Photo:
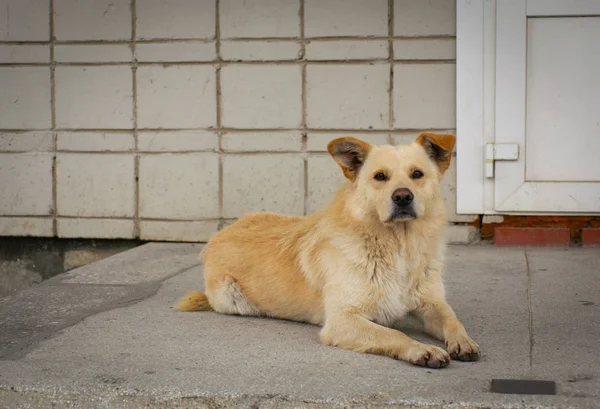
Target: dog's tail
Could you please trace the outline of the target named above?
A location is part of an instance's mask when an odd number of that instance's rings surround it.
[[[184,296],[176,305],[175,308],[181,311],[187,312],[198,311],[214,311],[208,300],[207,296],[203,293],[199,291],[191,291]]]

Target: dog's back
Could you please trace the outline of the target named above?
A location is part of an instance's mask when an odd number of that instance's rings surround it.
[[[310,287],[298,267],[298,247],[310,229],[311,222],[310,218],[278,215],[270,213],[257,213],[248,215],[219,232],[207,245],[204,251],[206,293],[214,309],[219,312],[247,315],[263,315],[320,324],[323,318],[320,292]]]

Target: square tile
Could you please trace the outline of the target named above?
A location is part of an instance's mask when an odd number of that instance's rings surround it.
[[[215,151],[218,145],[218,140],[216,132],[196,130],[198,131],[164,131],[156,132],[144,131],[138,132],[138,147],[139,151],[152,152],[184,152],[189,151]]]
[[[35,45],[27,44],[29,45],[0,44],[0,63],[7,64],[32,63],[43,63],[50,64],[50,47],[47,45]]]
[[[0,113],[0,129],[48,129],[52,127],[51,114],[51,91],[50,68],[42,67],[0,67]]]
[[[307,194],[308,198],[307,207],[307,213],[311,214],[327,205],[334,197],[336,192],[347,180],[344,176],[342,170],[331,156],[327,154],[312,156],[308,158],[308,179]]]
[[[388,0],[315,0],[305,0],[305,36],[310,37],[341,36],[388,36]]]
[[[12,236],[21,237],[25,236],[34,237],[51,237],[54,235],[53,226],[53,218],[9,217],[0,217],[0,236]]]
[[[132,69],[126,66],[58,66],[55,71],[56,91],[56,123],[58,128],[71,129],[81,128],[104,129],[128,129],[133,127],[133,95],[132,86],[133,82]]]
[[[130,40],[132,35],[131,20],[131,0],[54,0],[54,35],[57,41],[111,40]]]
[[[134,230],[134,223],[133,219],[129,220],[103,219],[58,218],[57,223],[57,227],[58,237],[65,238],[86,238],[109,239],[131,239],[135,237]]]
[[[206,242],[218,231],[219,220],[209,221],[166,221],[140,220],[140,239],[144,240],[161,241]]]
[[[396,64],[394,68],[394,86],[393,90],[394,122],[394,128],[427,129],[435,129],[454,128],[456,123],[456,83],[455,64]]]
[[[445,38],[441,39],[402,39],[394,40],[393,44],[394,56],[394,60],[451,60],[456,58],[456,40],[453,38]]]
[[[139,213],[141,218],[172,219],[198,219],[219,217],[219,174],[218,155],[211,153],[187,153],[185,154],[160,154],[141,156],[139,165],[140,203]]]
[[[44,131],[22,132],[17,131],[15,132],[0,132],[0,152],[15,152],[52,151],[54,148],[54,134],[50,131]]]
[[[313,65],[309,64],[307,70],[307,125],[312,128],[371,129],[383,129],[389,126],[389,87],[390,69],[388,64],[377,64],[373,65],[365,64]]]
[[[0,184],[2,192],[0,196],[0,215],[51,215],[53,211],[53,201],[52,192],[53,180],[52,175],[53,159],[51,153],[42,153],[30,154],[25,153],[21,154],[0,154]]]
[[[223,218],[236,218],[248,213],[266,211],[288,214],[301,215],[304,210],[304,161],[302,157],[293,155],[271,154],[261,154],[257,155],[226,155],[223,159]]]
[[[216,2],[212,0],[179,0],[175,1],[163,0],[144,0],[136,2],[136,16],[137,20],[136,35],[138,39],[203,39],[214,38],[216,18],[215,7]]]
[[[195,41],[179,41],[181,42],[157,43],[140,43],[136,44],[135,51],[136,60],[140,62],[182,62],[211,61],[216,59],[216,49],[215,42]]]
[[[300,151],[302,148],[302,134],[299,132],[247,132],[233,133],[229,132],[222,135],[222,149],[225,151],[246,152],[269,151],[273,152],[280,151]]]
[[[389,134],[385,133],[362,133],[350,132],[352,133],[344,132],[327,132],[321,133],[309,132],[307,135],[307,150],[317,152],[327,152],[327,145],[335,139],[348,136],[351,136],[373,145],[389,145],[390,143]]]
[[[319,61],[346,60],[362,60],[387,59],[389,55],[389,44],[387,40],[313,40],[306,43],[306,59]]]
[[[50,0],[3,0],[0,4],[0,41],[50,41]]]
[[[118,132],[58,132],[57,137],[57,149],[63,151],[94,151],[99,152],[122,151],[131,151],[135,148],[134,133]]]
[[[294,65],[266,65],[234,65],[224,66],[221,71],[222,109],[222,122],[224,126],[236,128],[291,128],[300,126],[302,119],[302,100],[301,67]]]
[[[154,129],[167,128],[171,129],[186,128],[215,127],[216,123],[216,90],[215,69],[211,66],[187,65],[160,66],[152,65],[137,68],[137,87],[138,127]]]
[[[285,61],[302,59],[302,50],[299,42],[285,41],[221,41],[220,53],[223,60],[230,61],[274,61],[278,60]]]
[[[54,45],[54,58],[56,62],[89,63],[133,62],[133,53],[130,46],[125,44],[92,44],[82,45],[71,44],[67,45]]]
[[[394,0],[394,36],[422,36],[445,35],[455,35],[456,31],[456,0],[430,0],[426,1],[404,0]]]
[[[300,0],[256,0],[250,1],[228,0],[220,0],[220,33],[222,38],[293,37],[300,37],[300,19],[299,15],[300,5]]]
[[[64,153],[57,155],[57,202],[59,216],[102,217],[133,217],[135,204],[135,187],[134,154],[72,154]]]

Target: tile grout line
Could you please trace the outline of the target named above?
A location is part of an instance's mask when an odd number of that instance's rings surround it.
[[[52,228],[54,237],[58,237],[58,182],[57,178],[58,174],[57,166],[58,136],[56,122],[56,88],[54,44],[55,40],[54,13],[54,0],[50,0],[49,6],[50,58],[50,64],[51,110],[51,123],[53,139],[53,150],[52,173],[52,190],[53,212],[53,219]]]
[[[222,219],[213,217],[187,219],[189,218],[180,218],[149,217],[145,217],[141,219],[145,221],[160,222],[196,222],[200,221],[204,222],[209,221],[218,221]],[[125,216],[121,217],[113,216],[81,216],[63,215],[58,218],[68,220],[100,220],[123,221],[132,221],[130,217]],[[42,218],[48,218],[48,216],[24,216],[8,216],[6,217],[19,218],[28,217],[44,219]]]
[[[345,59],[327,60],[287,59],[259,60],[246,60],[226,59],[199,61],[173,60],[137,61],[135,66],[159,66],[166,67],[179,65],[183,65],[203,66],[201,65],[213,66],[216,64],[225,66],[232,65],[275,65],[279,66],[294,65],[302,65],[308,62],[315,65],[338,65],[342,64],[355,65],[361,65],[390,64],[390,57],[386,58]],[[393,61],[394,64],[405,65],[429,65],[452,64],[456,64],[456,59],[403,59]],[[55,62],[54,66],[71,66],[75,67],[102,66],[130,66],[132,63],[128,61],[114,61],[112,62]],[[48,63],[0,63],[0,67],[47,67]]]
[[[287,42],[310,41],[362,41],[366,42],[373,41],[386,41],[390,39],[390,36],[325,36],[301,37],[231,37],[226,39],[226,41],[239,42],[255,42],[274,41]],[[112,45],[128,45],[130,42],[123,40],[57,40],[54,44],[61,45],[99,45],[103,44]],[[141,39],[137,42],[141,44],[168,43],[183,43],[188,42],[209,43],[215,40],[208,38],[178,38],[174,39],[166,38],[156,38],[154,39]],[[456,39],[455,35],[423,35],[419,36],[391,36],[393,40],[449,40]],[[0,41],[0,45],[48,45],[52,43],[51,41]]]
[[[291,132],[295,131],[300,133],[304,131],[318,133],[346,133],[350,132],[357,133],[372,133],[374,134],[392,132],[398,133],[421,132],[430,131],[430,132],[454,130],[452,127],[434,128],[384,128],[380,129],[342,128],[312,128],[308,127],[305,129],[300,127],[296,128],[234,128],[222,127],[221,130],[225,132],[239,133],[270,132],[276,133],[285,132]],[[56,132],[87,132],[92,133],[96,132],[105,133],[132,133],[132,129],[81,128],[57,128]],[[137,130],[144,132],[165,133],[180,132],[197,131],[216,132],[216,128],[142,128]],[[33,132],[53,132],[55,129],[0,129],[0,132],[8,133]],[[0,153],[28,152],[30,151],[0,151]],[[96,151],[100,153],[104,151]]]
[[[100,220],[123,221],[132,221],[131,217],[123,216],[124,217],[110,216],[84,216],[62,215],[57,218],[67,220]],[[200,221],[204,222],[211,221],[219,221],[222,219],[213,217],[188,219],[169,218],[151,217],[141,218],[146,221],[173,222],[195,222]],[[45,219],[50,220],[54,219],[52,215],[36,215],[25,214],[21,215],[1,215],[0,218],[7,219],[14,219],[27,218],[44,220]],[[237,219],[235,218],[223,218],[224,221]]]
[[[138,239],[141,238],[140,205],[140,180],[139,182],[140,166],[139,144],[138,135],[138,115],[137,72],[136,46],[137,24],[137,5],[136,0],[131,0],[130,4],[131,16],[131,40],[129,44],[132,55],[131,69],[132,73],[132,106],[133,126],[134,148],[133,152],[134,156],[134,179],[135,183],[134,212],[134,216],[133,237]]]
[[[202,217],[190,219],[185,218],[151,217],[143,217],[140,219],[144,221],[159,222],[207,222],[212,221],[216,222],[234,220],[238,217],[226,217],[222,218],[216,217]],[[57,219],[68,220],[100,220],[123,221],[132,221],[132,218],[127,216],[84,216],[60,215]],[[0,215],[0,219],[29,219],[52,220],[54,216],[50,215],[13,214],[11,215]],[[455,225],[464,226],[468,225],[468,222],[458,222],[450,222]],[[320,156],[329,158],[329,155],[325,152],[319,152]]]
[[[307,135],[308,134],[304,133],[302,139],[303,164],[303,169],[304,175],[303,173],[304,191],[304,205],[303,207],[304,215],[308,215],[308,199],[309,201],[308,192],[308,152],[306,148],[307,146]]]
[[[388,0],[388,33],[389,37],[388,42],[388,59],[390,63],[389,70],[389,82],[388,86],[389,94],[388,128],[393,128],[394,122],[394,101],[393,97],[394,77],[394,63],[393,65],[394,57],[393,41],[394,27],[394,0]],[[388,142],[393,146],[393,137],[391,133],[388,136]]]
[[[533,322],[533,315],[532,304],[531,287],[532,281],[531,274],[530,265],[527,253],[527,250],[524,250],[524,255],[526,264],[527,284],[526,290],[528,313],[528,321],[529,343],[529,365],[531,369],[533,366],[533,351],[534,345]]]
[[[221,53],[220,13],[220,0],[215,0],[215,48],[217,65],[215,69],[216,96],[216,123],[217,141],[218,177],[218,209],[219,215],[218,220],[217,230],[221,230],[224,226],[224,211],[223,207],[224,199],[224,181],[223,158],[223,141],[222,118],[222,100],[221,77],[222,62]]]
[[[306,39],[305,36],[305,0],[299,0],[299,8],[298,12],[299,18],[299,29],[300,35],[298,40],[299,40],[301,46],[302,60],[306,59],[305,58]]]
[[[308,157],[310,155],[317,155],[321,154],[325,155],[329,155],[326,150],[308,150],[304,151],[300,150],[257,150],[253,151],[241,150],[228,150],[221,152],[226,156],[248,156],[267,155],[296,156]],[[58,153],[65,155],[81,155],[83,154],[101,156],[101,155],[118,156],[131,155],[133,151],[64,151],[58,151]],[[140,152],[147,156],[175,155],[179,155],[199,153],[219,153],[215,150],[194,150],[178,151],[168,150],[166,151],[144,151]],[[7,154],[5,155],[23,154],[35,152],[37,153],[37,151],[12,151],[10,152],[0,152],[0,155]]]
[[[304,215],[308,215],[308,168],[307,145],[307,73],[306,52],[305,31],[305,0],[299,0],[299,27],[301,42],[301,59],[302,63],[301,68],[301,96],[302,122],[301,126],[303,130],[302,135],[302,145],[301,150],[303,153],[303,191],[304,195],[303,210]]]

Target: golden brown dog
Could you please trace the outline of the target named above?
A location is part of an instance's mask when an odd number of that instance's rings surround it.
[[[469,337],[446,300],[442,279],[444,250],[443,231],[447,223],[439,183],[450,162],[455,140],[453,135],[421,133],[413,144],[397,146],[373,146],[351,137],[335,139],[327,147],[348,180],[328,206],[308,217],[296,217],[265,213],[247,215],[218,233],[203,250],[206,294],[195,290],[184,297],[177,306],[182,311],[212,310],[226,314],[274,317],[321,325],[320,339],[326,344],[362,352],[385,355],[423,366],[438,368],[447,366],[451,358],[465,361],[478,360],[479,346]],[[448,352],[438,347],[417,342],[398,330],[388,327],[410,311],[423,321],[426,332],[446,343]]]

